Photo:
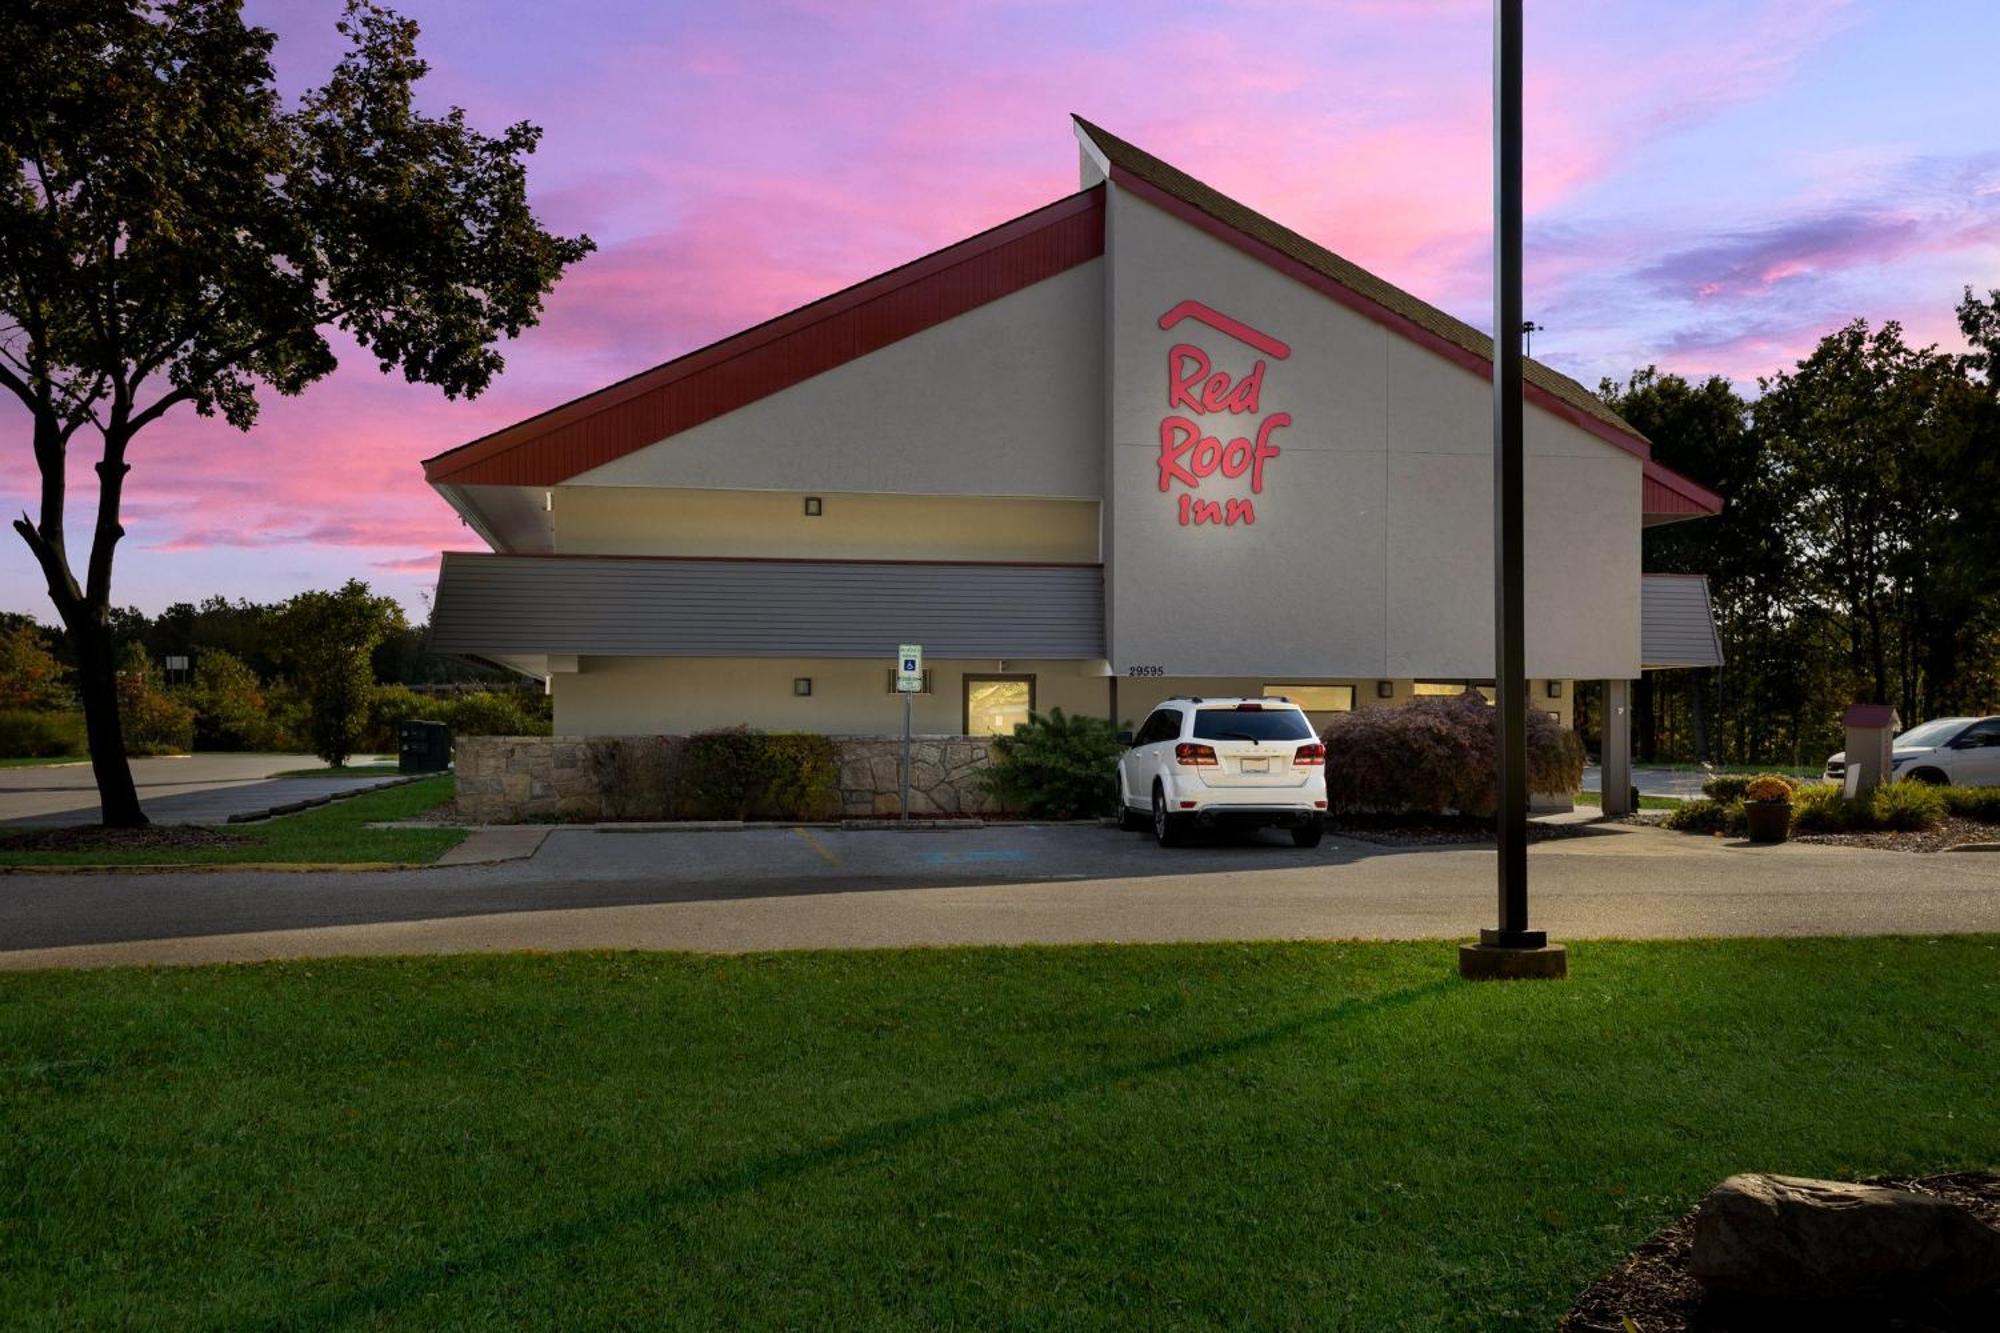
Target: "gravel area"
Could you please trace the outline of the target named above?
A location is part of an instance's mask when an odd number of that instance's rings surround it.
[[[1917,852],[1938,852],[1964,843],[1985,842],[2000,842],[2000,827],[1957,817],[1948,817],[1932,830],[1909,832],[1872,832],[1795,834],[1793,839],[1801,843],[1850,846]]]
[[[1896,1320],[1895,1313],[1876,1310],[1815,1311],[1808,1322],[1799,1311],[1729,1310],[1703,1306],[1701,1288],[1689,1272],[1695,1211],[1691,1210],[1639,1246],[1620,1265],[1588,1288],[1557,1326],[1557,1333],[1618,1333],[1635,1328],[1646,1333],[1762,1333],[1785,1328],[1842,1331],[1905,1329],[1933,1333],[1990,1333],[2000,1315],[1989,1301],[1983,1308],[1950,1310],[1940,1306],[1925,1310],[1922,1323]],[[1863,1182],[1938,1196],[1954,1201],[1990,1223],[2000,1227],[2000,1176],[1970,1172],[1917,1178],[1883,1177]]]

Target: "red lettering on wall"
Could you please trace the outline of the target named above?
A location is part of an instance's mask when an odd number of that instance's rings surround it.
[[[1218,474],[1230,481],[1248,475],[1251,494],[1263,493],[1266,465],[1283,452],[1271,436],[1293,423],[1290,413],[1274,412],[1257,422],[1254,436],[1210,434],[1194,418],[1215,414],[1258,415],[1267,361],[1259,358],[1240,380],[1215,367],[1208,353],[1194,344],[1177,342],[1167,351],[1168,415],[1160,421],[1157,482],[1160,492],[1169,492],[1176,482],[1191,492],[1200,488],[1201,479]],[[1197,302],[1185,301],[1170,310],[1159,322],[1164,329],[1190,317],[1238,338],[1270,357],[1283,360],[1291,354],[1289,346]],[[1255,524],[1255,504],[1240,496],[1214,501],[1183,494],[1178,497],[1178,516],[1181,526]]]

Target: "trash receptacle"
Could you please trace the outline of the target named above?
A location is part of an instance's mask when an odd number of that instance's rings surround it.
[[[399,725],[399,771],[405,773],[442,772],[449,768],[451,757],[450,731],[441,721],[407,720]]]

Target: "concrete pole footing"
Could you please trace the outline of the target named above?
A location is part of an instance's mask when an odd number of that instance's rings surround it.
[[[1567,977],[1567,950],[1562,944],[1547,944],[1532,948],[1509,947],[1467,943],[1459,946],[1459,975],[1468,980],[1561,979]]]

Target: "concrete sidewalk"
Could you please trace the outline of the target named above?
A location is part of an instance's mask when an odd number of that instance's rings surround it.
[[[738,835],[553,831],[533,860],[371,875],[0,877],[0,969],[260,960],[279,957],[591,948],[725,951],[925,945],[1304,938],[1467,938],[1493,918],[1493,852],[1461,847],[1395,851],[1335,840],[1309,852],[1271,841],[1161,851],[1137,836],[1079,827],[1033,827],[910,834],[768,829]],[[1535,922],[1558,938],[2000,933],[2000,857],[1932,855],[1792,844],[1763,848],[1627,825],[1604,825],[1585,836],[1537,845],[1531,852]]]
[[[217,824],[302,801],[317,802],[395,783],[396,774],[276,779],[275,774],[324,766],[312,755],[204,753],[187,756],[136,758],[129,761],[144,811],[157,823]],[[96,823],[101,819],[93,771],[88,763],[0,769],[0,827],[62,826]],[[374,756],[355,756],[351,763],[360,766],[378,762]]]

